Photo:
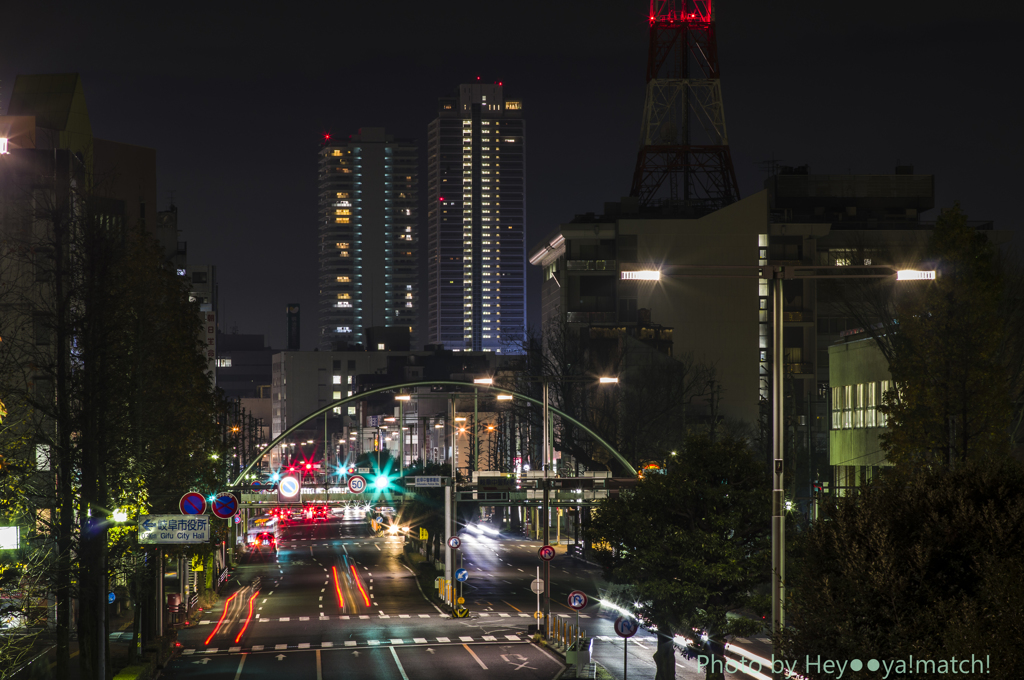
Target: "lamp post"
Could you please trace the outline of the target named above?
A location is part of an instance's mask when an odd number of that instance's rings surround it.
[[[662,276],[673,278],[712,278],[731,277],[767,279],[771,281],[772,313],[772,430],[772,473],[773,477],[771,534],[772,538],[772,633],[780,631],[785,626],[785,503],[783,486],[784,456],[783,328],[784,322],[782,284],[784,280],[865,278],[872,279],[894,278],[899,281],[920,280],[934,280],[937,272],[920,270],[897,270],[887,266],[861,265],[769,265],[765,266],[743,265],[666,265],[651,268],[641,264],[624,264],[619,277],[623,280],[646,281],[660,281]],[[710,273],[716,270],[730,272],[723,274]],[[686,273],[694,270],[708,273]]]
[[[542,375],[526,377],[529,381],[542,383],[542,471],[543,469],[541,519],[543,544],[548,546],[550,538],[549,513],[549,474],[552,465],[551,446],[553,434],[553,425],[550,410],[550,394],[549,385],[552,380],[559,380],[563,382],[584,382],[593,383],[596,378],[588,376],[573,377]],[[550,609],[551,605],[550,560],[544,560],[544,609],[543,614],[545,637],[550,637]],[[618,384],[618,377],[598,377],[596,381],[598,385]],[[492,384],[492,380],[486,378],[486,384]],[[481,380],[474,380],[476,384]]]

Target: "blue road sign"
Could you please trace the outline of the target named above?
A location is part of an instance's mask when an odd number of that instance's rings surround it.
[[[458,569],[455,573],[455,577],[457,581],[464,582],[468,580],[468,571],[464,569]]]
[[[183,495],[179,502],[179,507],[181,514],[192,515],[197,515],[205,513],[206,509],[206,500],[201,494],[194,492],[190,492]]]
[[[238,502],[234,495],[226,493],[216,497],[211,506],[214,515],[223,519],[228,519],[234,515],[238,509]]]
[[[108,603],[112,604],[113,603],[114,603],[116,598],[115,593],[112,592],[108,593]]]

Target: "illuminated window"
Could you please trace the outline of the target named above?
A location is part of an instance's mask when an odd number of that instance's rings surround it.
[[[232,357],[220,357],[216,359],[216,368],[228,368],[232,367]]]
[[[332,393],[332,397],[334,400],[338,400],[342,398],[341,393],[341,391],[335,391]]]
[[[350,197],[348,192],[337,192],[336,197],[337,198],[348,198]]]
[[[350,248],[350,244],[346,242],[338,242],[340,243],[336,243],[336,247],[342,249],[346,249]]]
[[[333,384],[335,384],[339,385],[342,383],[341,376],[339,375],[334,375],[333,378]]]
[[[352,214],[351,209],[343,208],[344,209],[339,209],[335,210],[335,214],[338,215],[350,215]]]
[[[346,276],[338,276],[336,280],[337,282],[342,283],[350,283],[351,281],[350,277]]]
[[[351,218],[347,217],[335,217],[335,222],[339,224],[346,224],[350,223]]]
[[[338,299],[351,299],[351,297],[349,293],[340,293],[336,295]]]
[[[342,154],[342,152],[340,150],[336,149],[334,149],[331,155],[334,156],[341,156]]]

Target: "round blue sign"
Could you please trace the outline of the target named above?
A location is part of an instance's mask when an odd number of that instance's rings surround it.
[[[116,598],[115,593],[112,592],[108,593],[108,603],[112,604],[113,603],[114,603]]]
[[[457,581],[464,582],[468,580],[468,571],[464,569],[458,569],[455,573],[455,577]]]

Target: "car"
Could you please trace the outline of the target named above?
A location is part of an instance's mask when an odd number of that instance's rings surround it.
[[[255,535],[252,540],[251,546],[254,551],[265,552],[277,552],[276,536],[271,532],[264,531]]]

